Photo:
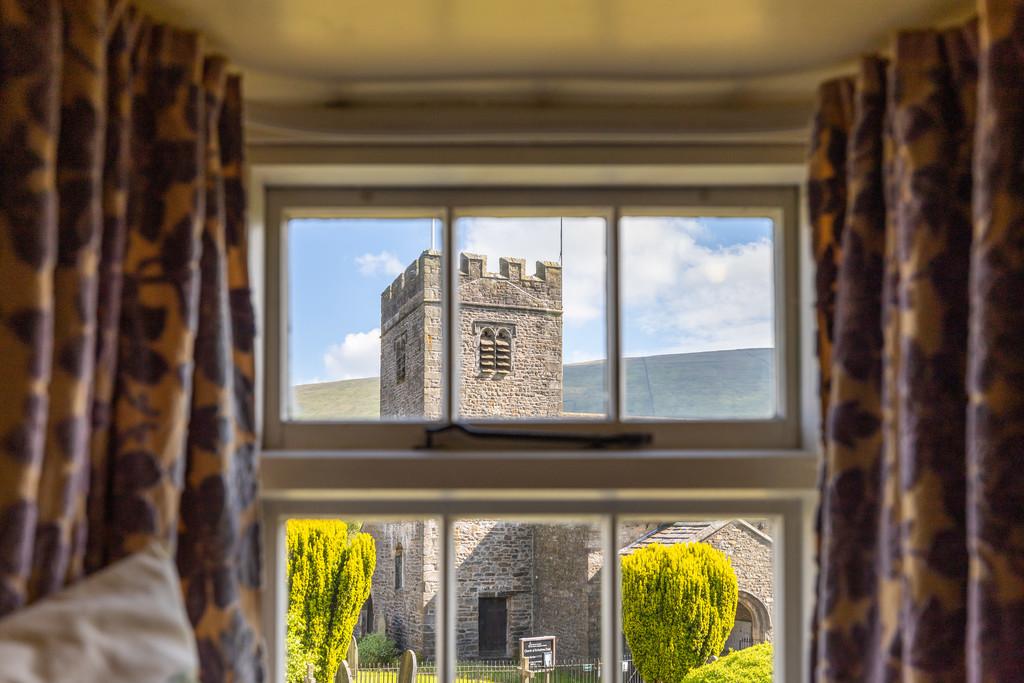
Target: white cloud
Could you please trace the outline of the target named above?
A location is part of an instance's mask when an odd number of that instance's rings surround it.
[[[368,253],[356,257],[356,260],[359,272],[363,275],[370,276],[381,274],[395,277],[404,271],[404,267],[395,254],[388,251],[383,251],[376,254]]]
[[[605,221],[598,218],[565,218],[563,222],[563,299],[564,317],[566,325],[578,325],[601,318],[604,314],[605,288]],[[464,251],[487,255],[489,270],[498,271],[498,257],[513,257],[526,259],[528,273],[533,273],[535,261],[559,261],[559,219],[473,218],[460,221],[460,235]]]
[[[352,379],[379,376],[380,372],[380,328],[375,328],[370,331],[346,334],[344,340],[338,344],[331,345],[323,355],[323,361],[326,375],[332,380]]]
[[[697,241],[709,235],[706,225],[693,218],[628,217],[620,244],[623,251],[622,296],[628,355],[642,355],[773,346],[772,243],[767,239],[722,247],[705,246]],[[605,307],[605,223],[599,218],[565,218],[564,223],[563,294],[566,326],[578,326],[603,318]],[[463,250],[487,255],[489,270],[497,271],[499,256],[526,258],[528,272],[532,272],[534,260],[558,261],[559,250],[559,219],[509,219],[475,218],[460,221],[460,240]],[[590,355],[567,347],[567,363],[590,359]],[[647,342],[637,337],[655,337]]]
[[[663,345],[655,352],[718,350],[722,349],[773,346],[772,244],[768,239],[715,248],[697,244],[693,227],[680,220],[635,217],[629,219],[623,233],[622,246],[624,251],[623,292],[627,330],[634,326],[648,335],[660,335]],[[641,355],[652,350],[629,349],[630,355]]]

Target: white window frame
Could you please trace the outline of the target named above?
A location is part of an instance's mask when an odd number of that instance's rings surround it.
[[[651,434],[650,449],[705,449],[798,448],[800,440],[799,312],[794,304],[798,289],[798,192],[796,188],[706,188],[678,187],[669,189],[492,189],[458,188],[402,190],[271,190],[268,195],[267,249],[267,347],[264,446],[272,449],[413,449],[423,443],[425,428],[438,425],[438,420],[316,422],[287,420],[284,394],[291,386],[288,378],[287,235],[289,220],[306,217],[417,217],[441,219],[443,228],[442,316],[445,331],[443,363],[442,417],[456,414],[458,389],[454,350],[458,343],[454,222],[465,216],[536,216],[553,214],[603,217],[606,223],[607,283],[607,370],[608,410],[605,418],[560,420],[455,419],[461,423],[532,431],[579,432],[610,435],[627,431]],[[618,247],[620,216],[663,216],[769,217],[773,222],[774,324],[777,416],[761,420],[673,420],[619,416],[624,375],[620,370],[621,327],[619,303],[621,254]]]
[[[606,550],[615,550],[608,531],[621,515],[669,519],[743,517],[776,518],[774,629],[776,681],[808,681],[808,631],[813,579],[812,554],[818,460],[817,368],[814,356],[813,270],[804,202],[804,149],[799,141],[761,144],[687,144],[608,147],[587,143],[554,147],[462,145],[363,147],[304,147],[274,145],[250,150],[249,179],[250,264],[262,333],[256,339],[257,360],[266,372],[257,386],[257,409],[264,447],[261,470],[265,585],[263,613],[272,682],[284,681],[285,547],[284,520],[292,517],[440,518],[450,543],[449,525],[458,516],[538,518],[591,516],[605,521]],[[461,451],[381,450],[355,425],[342,443],[325,434],[284,447],[263,412],[273,363],[265,363],[270,337],[266,326],[268,303],[285,292],[267,287],[268,224],[278,219],[271,190],[324,192],[363,191],[369,185],[398,188],[451,187],[708,187],[732,194],[765,187],[800,188],[799,211],[792,211],[788,237],[796,247],[790,272],[799,278],[795,291],[787,291],[786,306],[798,311],[789,343],[796,342],[787,370],[798,375],[798,434],[793,445],[776,448],[721,448],[720,436],[735,426],[723,423],[702,438],[695,432],[686,447],[630,451],[527,451],[488,447]],[[602,657],[619,656],[619,624],[616,569],[611,562],[602,587]],[[454,661],[453,621],[437,627],[441,680],[451,680],[449,664]],[[455,614],[451,548],[441,545],[445,607],[437,617]],[[612,666],[606,683],[621,683],[621,671]]]

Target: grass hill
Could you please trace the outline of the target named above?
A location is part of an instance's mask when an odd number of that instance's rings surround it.
[[[379,415],[380,385],[379,377],[373,377],[300,385],[295,387],[295,416],[303,420],[331,420],[376,419]]]
[[[696,353],[660,355],[625,359],[625,390],[626,412],[627,416],[686,419],[766,418],[772,416],[774,375],[773,350],[760,348]],[[301,385],[295,388],[296,416],[303,420],[373,419],[379,416],[379,377]],[[566,413],[604,413],[605,361],[565,365],[563,372],[563,404]]]

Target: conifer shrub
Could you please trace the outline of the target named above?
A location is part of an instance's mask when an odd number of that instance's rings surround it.
[[[344,521],[322,520],[289,520],[286,525],[288,590],[287,632],[286,637],[288,683],[302,683],[308,663],[313,663],[316,680],[322,682],[332,681],[340,663],[345,657],[363,604],[370,594],[371,582],[376,562],[375,543],[370,535],[363,533],[353,533]]]
[[[689,671],[707,662],[709,657],[720,653],[733,627],[738,600],[737,578],[727,556],[705,543],[681,543],[672,545],[652,544],[638,550],[622,559],[622,593],[623,629],[635,666],[646,683],[680,683]]]

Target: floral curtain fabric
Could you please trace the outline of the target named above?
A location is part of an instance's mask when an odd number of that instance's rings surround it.
[[[150,21],[125,3],[102,0],[0,0],[0,616],[12,611],[157,540],[176,553],[187,609],[197,636],[204,682],[263,680],[261,645],[256,631],[260,577],[256,450],[253,408],[253,319],[248,282],[240,83],[221,58],[204,56],[200,36]]]
[[[904,32],[898,36],[890,63],[876,56],[863,59],[857,77],[829,82],[822,86],[810,157],[809,202],[818,272],[818,310],[825,444],[819,516],[819,574],[812,665],[815,681],[1019,681],[1019,653],[1024,651],[1024,343],[1024,37],[1024,2],[983,0],[978,21],[949,30]]]

